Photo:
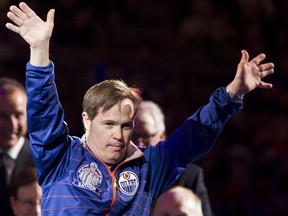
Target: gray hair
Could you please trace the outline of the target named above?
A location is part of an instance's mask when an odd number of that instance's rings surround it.
[[[151,101],[143,100],[145,101],[142,101],[139,107],[138,114],[137,114],[139,118],[145,118],[145,115],[151,115],[154,120],[157,126],[157,132],[158,134],[165,133],[166,128],[165,127],[165,117],[162,110],[159,105],[158,106],[155,102]]]

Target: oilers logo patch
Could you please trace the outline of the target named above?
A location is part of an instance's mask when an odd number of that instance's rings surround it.
[[[130,171],[124,171],[119,175],[118,182],[118,187],[120,191],[126,195],[130,196],[134,195],[137,191],[139,186],[139,181],[138,177],[134,172]]]
[[[103,178],[102,172],[101,172],[96,163],[91,163],[89,166],[89,164],[82,167],[77,171],[77,178],[74,178],[74,182],[73,180],[72,184],[78,187],[92,191],[100,195],[101,191],[98,187],[101,185]]]

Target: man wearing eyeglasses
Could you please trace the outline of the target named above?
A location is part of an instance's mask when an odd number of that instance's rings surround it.
[[[40,204],[41,206],[42,191],[37,181],[36,169],[31,167],[32,168],[27,168],[22,171],[12,180],[11,187],[11,197],[10,199],[12,208],[15,216],[39,216],[41,215]]]

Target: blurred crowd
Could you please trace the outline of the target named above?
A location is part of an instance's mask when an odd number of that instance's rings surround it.
[[[278,0],[241,0],[236,1],[188,0],[147,0],[143,1],[133,0],[110,0],[106,1],[90,0],[81,1],[75,0],[27,0],[26,2],[45,19],[48,9],[56,8],[54,35],[52,39],[51,58],[56,63],[58,89],[71,134],[81,136],[84,131],[80,125],[82,108],[80,104],[86,89],[94,83],[109,78],[121,78],[126,82],[142,88],[144,99],[155,101],[162,106],[166,117],[167,133],[171,131],[200,106],[208,101],[210,95],[217,87],[224,86],[232,79],[236,70],[235,65],[240,61],[241,49],[246,49],[252,57],[262,52],[266,53],[267,61],[275,62],[275,74],[268,78],[274,85],[272,90],[257,90],[246,97],[243,111],[227,124],[214,147],[207,155],[197,162],[205,169],[205,179],[211,199],[211,204],[215,214],[221,216],[251,215],[255,216],[278,215],[288,215],[288,171],[288,118],[288,90],[287,86],[288,74],[288,30],[288,1]],[[25,78],[25,65],[29,57],[24,50],[27,46],[18,36],[5,29],[6,15],[9,6],[21,2],[13,0],[0,0],[0,75],[12,77],[24,82]]]

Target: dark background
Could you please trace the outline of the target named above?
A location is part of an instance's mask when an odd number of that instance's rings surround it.
[[[288,1],[274,0],[220,0],[216,1],[208,0],[92,0],[29,0],[25,1],[45,20],[49,8],[56,8],[55,26],[51,46],[51,58],[56,66],[56,81],[71,135],[81,136],[83,132],[81,121],[82,98],[86,90],[95,83],[110,78],[121,78],[129,84],[143,89],[143,98],[158,102],[165,112],[168,134],[177,127],[191,114],[208,101],[210,95],[218,87],[227,85],[233,78],[241,56],[240,49],[246,49],[252,58],[263,51],[267,56],[267,60],[275,63],[275,74],[265,80],[275,84],[272,90],[257,89],[245,97],[245,106],[242,112],[232,118],[226,125],[215,146],[209,153],[197,162],[205,169],[205,181],[208,188],[214,213],[220,216],[257,215],[288,215],[288,175],[287,118],[288,96],[287,87],[288,27]],[[8,76],[16,78],[24,83],[25,77],[25,65],[29,58],[29,47],[19,36],[8,31],[4,26],[7,21],[6,14],[11,4],[18,4],[20,1],[0,0],[0,76]]]

